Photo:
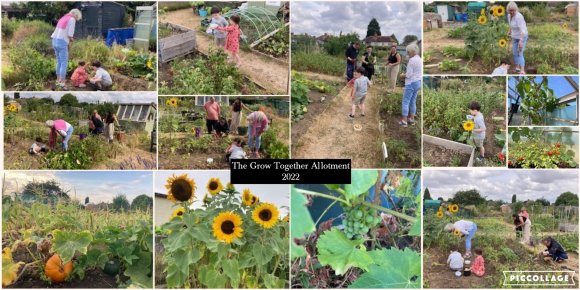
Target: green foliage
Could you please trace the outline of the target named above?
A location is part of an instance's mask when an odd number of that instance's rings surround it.
[[[131,209],[134,210],[146,211],[148,210],[151,212],[153,204],[153,200],[151,196],[144,194],[138,195],[140,196],[135,197],[131,203]]]
[[[111,51],[109,47],[107,47],[105,43],[101,41],[96,41],[93,39],[81,39],[73,42],[69,51],[69,62],[73,63],[74,67],[76,67],[78,61],[84,61],[89,64],[93,61],[98,60],[106,66],[112,60],[111,55]]]
[[[285,26],[282,28],[272,36],[261,42],[256,46],[256,49],[265,53],[272,55],[276,57],[282,57],[288,55],[289,47],[289,26]]]
[[[373,36],[381,36],[381,30],[380,25],[376,19],[377,18],[372,18],[369,23],[367,27],[366,37]]]
[[[306,234],[313,232],[316,228],[309,211],[306,207],[308,200],[303,194],[297,191],[293,184],[291,187],[291,217],[297,217],[292,220],[291,235],[291,257],[294,258],[306,256],[307,253],[304,247],[297,244],[295,239],[304,239]]]
[[[544,77],[541,82],[537,82],[534,77],[523,77],[518,79],[516,87],[518,93],[521,98],[520,110],[525,120],[530,120],[532,125],[545,125],[545,115],[554,111],[557,107],[558,101],[552,89],[548,87],[548,78]]]
[[[571,192],[564,192],[558,196],[555,202],[556,207],[557,206],[564,205],[568,205],[577,206],[578,204],[578,195]]]
[[[510,129],[510,138],[508,160],[508,166],[518,168],[574,168],[578,167],[578,163],[574,159],[575,154],[572,150],[568,150],[560,143],[562,138],[563,132],[555,142],[549,142],[544,139],[542,129],[530,129],[525,126],[520,128],[514,128]]]
[[[443,47],[442,52],[446,57],[454,57],[461,58],[465,57],[465,50],[462,48],[460,48],[452,46],[445,46],[447,47]]]
[[[372,259],[366,250],[363,239],[351,240],[341,231],[335,228],[326,232],[320,236],[317,244],[318,258],[322,266],[328,265],[332,267],[338,276],[346,273],[346,271],[352,267],[356,267],[364,270],[368,270],[368,266],[372,263]]]
[[[345,61],[335,56],[330,55],[325,53],[311,53],[298,51],[292,53],[292,61],[291,65],[293,70],[302,71],[307,71],[324,74],[336,76],[343,76],[345,72]]]
[[[455,28],[448,31],[448,35],[450,38],[457,39],[461,39],[467,36],[467,31],[466,26],[462,26],[462,27]]]
[[[460,64],[458,62],[451,60],[444,59],[439,65],[439,69],[442,71],[449,71],[456,70],[460,68]]]
[[[478,190],[474,189],[469,190],[461,191],[456,192],[450,202],[461,205],[478,205],[482,204],[486,201],[484,197],[482,197]]]
[[[470,60],[476,57],[482,60],[483,65],[487,68],[491,69],[499,64],[501,59],[509,56],[509,52],[506,47],[499,47],[499,41],[503,39],[507,40],[508,25],[505,17],[494,17],[490,14],[486,14],[487,19],[487,23],[482,25],[478,23],[478,17],[471,17],[467,25],[464,29],[465,42],[465,57]]]
[[[77,141],[69,142],[69,149],[65,152],[55,151],[51,151],[43,157],[42,162],[45,168],[54,169],[64,169],[68,170],[73,169],[90,169],[94,165],[107,159],[112,146],[117,146],[116,144],[112,145],[106,143],[104,139],[98,138],[88,138],[81,141]]]
[[[328,37],[324,45],[325,50],[329,55],[343,57],[345,52],[348,47],[349,43],[357,42],[361,39],[358,34],[353,32],[348,34],[336,36],[332,36]],[[363,48],[361,44],[361,49]]]
[[[79,104],[79,102],[76,96],[70,93],[68,93],[63,95],[58,103],[60,106],[77,107]]]
[[[53,237],[52,242],[52,246],[51,251],[58,253],[63,263],[67,263],[72,259],[76,252],[83,254],[87,254],[88,245],[89,246],[93,239],[92,235],[89,231],[75,232],[70,231],[64,232],[57,229],[52,232]]]
[[[24,46],[17,49],[8,50],[8,54],[13,70],[11,71],[4,71],[8,73],[6,77],[3,72],[3,75],[4,82],[13,82],[17,88],[24,90],[43,90],[43,83],[45,78],[54,74],[55,72],[55,62],[46,58],[39,52],[29,47]]]
[[[3,39],[8,39],[12,37],[14,33],[17,29],[20,23],[20,22],[16,20],[11,20],[6,16],[2,18],[1,33],[1,35]]]
[[[137,54],[131,51],[123,61],[119,60],[116,62],[115,66],[120,73],[130,76],[134,78],[139,78],[143,77],[149,81],[154,81],[156,78],[156,59],[155,55],[141,54]]]
[[[407,248],[403,250],[396,249],[380,250],[376,250],[368,253],[374,262],[369,266],[369,271],[363,274],[348,287],[351,288],[375,289],[386,288],[421,288],[421,255],[418,253]]]
[[[112,209],[117,212],[124,212],[129,210],[130,208],[130,204],[125,194],[118,194],[113,198],[112,205]]]

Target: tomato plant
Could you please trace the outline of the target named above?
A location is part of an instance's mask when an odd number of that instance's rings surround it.
[[[514,168],[577,168],[578,164],[574,156],[573,146],[562,144],[564,131],[554,138],[546,138],[542,128],[531,128],[523,127],[521,128],[514,128],[510,129],[510,139],[508,157],[508,166]]]

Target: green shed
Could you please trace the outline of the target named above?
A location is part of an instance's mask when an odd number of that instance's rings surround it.
[[[479,14],[481,11],[481,9],[485,9],[487,5],[486,6],[486,2],[469,2],[467,8],[468,6],[468,13],[475,13]]]

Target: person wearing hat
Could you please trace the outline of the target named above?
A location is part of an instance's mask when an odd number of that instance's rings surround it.
[[[59,135],[63,138],[62,145],[63,150],[66,151],[68,150],[68,142],[71,138],[74,130],[73,126],[69,123],[61,119],[56,120],[48,120],[44,123],[51,129],[49,136],[49,145],[53,148],[56,143],[57,135]]]
[[[457,232],[461,237],[466,237],[465,242],[465,249],[466,251],[464,257],[469,259],[471,256],[471,242],[477,230],[477,226],[474,222],[465,220],[460,220],[452,224],[451,223],[445,224],[444,231],[451,233]]]

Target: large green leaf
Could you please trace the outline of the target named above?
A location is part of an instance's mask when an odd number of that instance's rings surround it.
[[[411,236],[421,236],[421,223],[420,219],[417,219],[414,223],[410,230],[408,234]]]
[[[92,234],[88,231],[74,232],[70,231],[64,232],[60,230],[55,230],[51,233],[53,234],[52,246],[51,251],[58,253],[63,263],[67,263],[73,258],[74,254],[78,251],[79,253],[86,254],[87,252],[87,248],[93,239]]]
[[[260,244],[255,244],[253,247],[252,251],[254,258],[256,261],[258,265],[264,265],[268,263],[274,256],[274,252],[269,246],[265,246]]]
[[[308,202],[307,198],[302,194],[297,192],[294,186],[292,186],[291,195],[291,236],[292,240],[291,245],[291,258],[301,257],[306,255],[306,250],[302,247],[297,245],[294,240],[297,239],[304,239],[304,236],[314,231],[315,230],[315,226],[311,216],[306,206]]]
[[[285,285],[285,280],[268,273],[267,273],[261,278],[263,278],[264,284],[266,288],[271,289],[281,289],[286,288]]]
[[[224,288],[226,283],[226,277],[222,274],[221,274],[210,266],[201,266],[199,270],[199,279],[202,284],[209,288]]]
[[[372,186],[375,184],[378,177],[378,170],[352,170],[351,173],[351,184],[345,184],[345,193],[347,200],[352,200],[362,194],[367,192],[370,188]]]
[[[343,232],[335,228],[331,230],[326,232],[319,237],[317,245],[319,262],[324,266],[329,265],[335,271],[337,275],[342,275],[351,267],[357,267],[366,270],[368,266],[372,263],[372,259],[368,254],[363,244],[364,240],[349,240]]]
[[[153,284],[151,272],[152,268],[152,254],[148,252],[140,252],[138,262],[132,264],[124,271],[124,275],[131,279],[131,286],[128,288],[152,288]]]
[[[376,250],[368,253],[374,261],[367,272],[363,274],[348,287],[353,288],[420,288],[421,284],[421,258],[419,253],[418,253],[407,248],[404,250],[391,249],[387,250]]]
[[[240,282],[240,271],[239,264],[237,260],[225,260],[221,262],[222,269],[224,274],[230,279],[230,286],[233,288],[238,288],[238,286]]]
[[[167,263],[166,271],[167,275],[166,277],[167,285],[170,288],[182,288],[186,280],[188,279],[189,267],[186,269],[182,268],[176,264],[174,263]]]

